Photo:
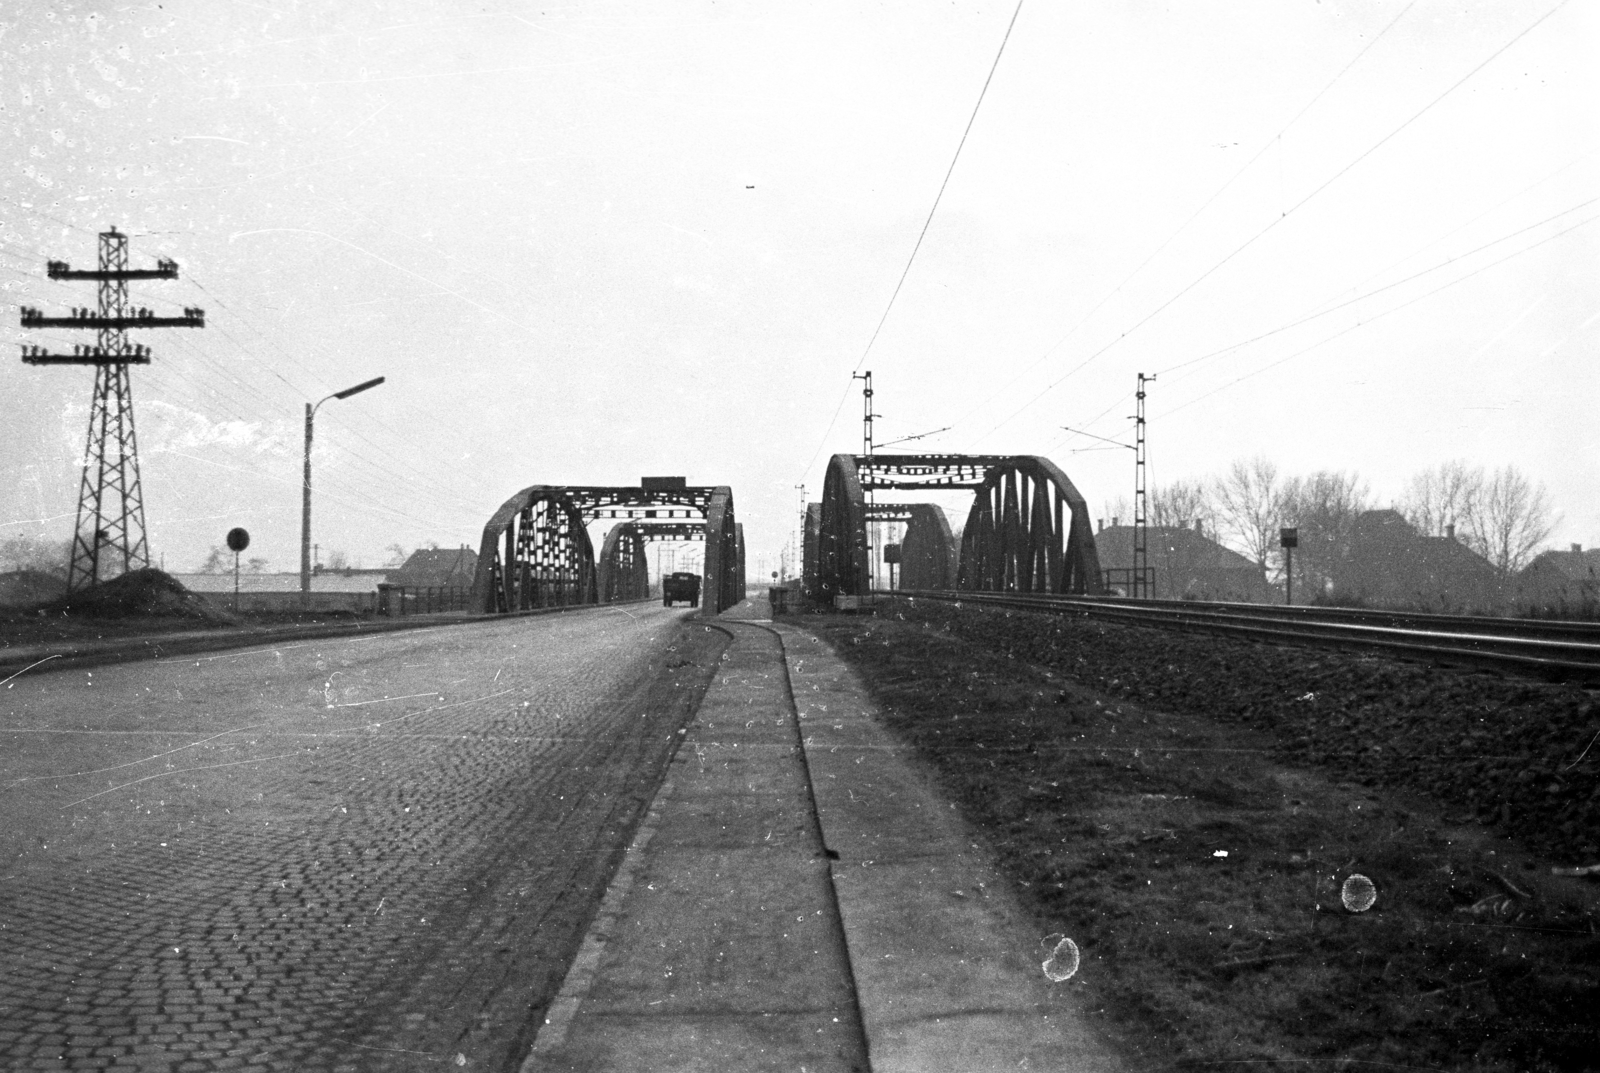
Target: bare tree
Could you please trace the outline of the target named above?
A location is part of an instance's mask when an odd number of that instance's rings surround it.
[[[1305,478],[1294,478],[1284,483],[1281,500],[1282,525],[1298,527],[1298,548],[1293,560],[1296,575],[1306,596],[1324,590],[1349,546],[1357,516],[1370,508],[1370,492],[1364,480],[1354,472],[1318,471]]]
[[[1217,513],[1224,533],[1233,538],[1239,548],[1265,571],[1277,548],[1277,534],[1282,514],[1283,487],[1275,464],[1263,455],[1247,460],[1237,460],[1212,484]]]
[[[217,574],[231,571],[232,566],[230,553],[221,546],[212,546],[207,557],[199,569],[199,573],[210,574]]]
[[[58,541],[21,535],[15,535],[0,542],[0,570],[12,571],[27,569],[65,577],[72,546],[70,539]]]
[[[1482,467],[1472,467],[1462,460],[1453,460],[1419,473],[1410,479],[1400,505],[1402,515],[1422,534],[1428,536],[1445,536],[1452,526],[1468,527],[1478,511],[1478,502],[1483,490],[1485,475]]]
[[[1113,500],[1108,500],[1103,503],[1101,515],[1101,520],[1107,525],[1132,525],[1134,513],[1131,501],[1125,496],[1120,496]]]
[[[1424,535],[1443,535],[1454,525],[1457,538],[1492,564],[1506,578],[1520,570],[1549,535],[1557,521],[1543,485],[1534,486],[1516,467],[1508,466],[1492,473],[1456,460],[1416,474],[1409,483],[1401,508],[1407,519]]]
[[[342,571],[350,568],[349,555],[343,550],[334,549],[329,552],[325,569],[332,571]]]
[[[1536,549],[1548,538],[1557,520],[1542,484],[1536,486],[1513,466],[1509,465],[1491,473],[1483,483],[1470,522],[1470,540],[1474,547],[1506,578],[1518,572],[1528,563]]]
[[[256,574],[264,573],[269,564],[269,560],[263,557],[253,557],[246,561],[245,569],[247,573]]]
[[[400,543],[394,543],[387,546],[388,557],[383,564],[386,567],[402,567],[410,555]]]
[[[1189,527],[1196,519],[1210,519],[1214,513],[1209,490],[1204,483],[1180,480],[1151,489],[1148,498],[1148,523],[1153,526],[1170,528]]]
[[[1170,484],[1157,486],[1148,490],[1146,504],[1146,522],[1151,527],[1187,527],[1196,519],[1205,519],[1214,516],[1210,491],[1206,484],[1199,482],[1177,481]],[[1116,499],[1104,501],[1100,517],[1107,524],[1133,525],[1135,518],[1135,511],[1131,498],[1119,495]]]

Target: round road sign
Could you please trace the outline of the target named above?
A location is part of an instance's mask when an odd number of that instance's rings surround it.
[[[227,547],[237,553],[245,551],[248,546],[250,539],[248,532],[244,528],[236,527],[229,531],[226,538]]]

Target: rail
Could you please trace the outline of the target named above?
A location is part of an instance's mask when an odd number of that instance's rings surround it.
[[[1600,624],[1394,612],[1375,610],[1126,599],[939,590],[883,592],[884,596],[922,598],[1083,616],[1126,624],[1218,634],[1265,642],[1381,652],[1401,658],[1564,680],[1600,680]]]

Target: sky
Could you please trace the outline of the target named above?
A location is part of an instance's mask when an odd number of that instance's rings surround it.
[[[164,0],[160,3],[16,5],[0,21],[0,389],[0,536],[71,536],[93,370],[23,366],[20,344],[71,349],[74,332],[20,328],[17,306],[57,313],[94,302],[91,284],[47,280],[47,259],[91,267],[100,230],[125,231],[136,267],[171,257],[181,278],[133,284],[132,302],[163,313],[202,306],[207,327],[137,332],[154,357],[132,375],[150,550],[170,570],[195,569],[236,525],[273,569],[298,569],[304,404],[378,375],[386,384],[316,412],[314,541],[372,567],[392,546],[477,544],[490,513],[528,484],[635,484],[647,474],[732,486],[752,568],[774,569],[833,453],[861,449],[860,371],[873,371],[877,440],[930,451],[1041,454],[1058,462],[1095,509],[1132,493],[1132,453],[1092,437],[1129,442],[1136,374],[1152,374],[1147,411],[1151,482],[1205,479],[1241,457],[1270,456],[1284,472],[1357,471],[1386,505],[1417,471],[1450,460],[1516,468],[1546,487],[1560,517],[1550,543],[1600,544],[1597,345],[1600,341],[1600,9],[1582,0],[1050,4],[854,3]]]

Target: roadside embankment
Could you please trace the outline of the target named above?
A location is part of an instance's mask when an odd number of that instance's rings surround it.
[[[1082,953],[1082,969],[1069,983],[1151,1067],[1193,1069],[1237,1062],[1301,1070],[1307,1061],[1518,1072],[1590,1069],[1600,1039],[1590,1011],[1600,1005],[1600,895],[1592,881],[1551,876],[1550,865],[1588,863],[1596,831],[1588,807],[1600,755],[1581,752],[1595,728],[1587,696],[1573,689],[1407,666],[1367,657],[1258,646],[1016,612],[899,602],[873,616],[804,616],[804,625],[828,639],[864,680],[887,725],[914,747],[983,838],[1036,917],[1041,934],[1072,938]],[[1504,787],[1529,781],[1494,777],[1475,795],[1475,775],[1512,771],[1561,776],[1547,806],[1520,789],[1506,817]],[[1540,835],[1518,805],[1529,816],[1573,816]]]

